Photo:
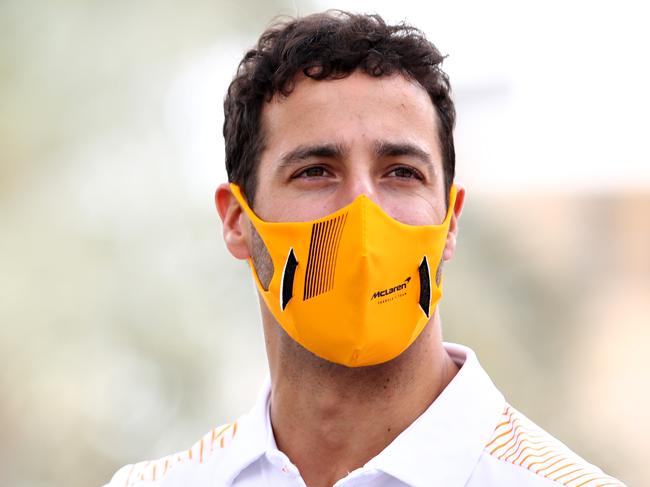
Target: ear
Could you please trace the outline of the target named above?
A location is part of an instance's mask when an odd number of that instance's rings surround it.
[[[458,221],[461,215],[464,204],[466,190],[460,182],[453,182],[457,189],[456,199],[452,212],[449,229],[445,246],[443,253],[443,260],[447,261],[451,260],[455,252],[458,233]]]
[[[216,207],[223,224],[223,236],[226,246],[231,254],[238,259],[246,259],[250,257],[249,244],[249,233],[247,225],[247,217],[239,203],[231,191],[229,185],[224,183],[219,186],[215,193],[215,201]]]

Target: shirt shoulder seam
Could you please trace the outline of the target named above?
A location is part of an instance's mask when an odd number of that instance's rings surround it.
[[[233,440],[237,432],[237,420],[214,428],[188,449],[151,461],[145,461],[122,467],[114,476],[107,487],[135,487],[139,485],[155,485],[163,480],[175,467],[185,464],[203,464],[216,455],[219,451],[227,448]]]
[[[577,481],[581,486],[590,487],[605,487],[624,486],[624,484],[605,473],[599,468],[583,459],[572,451],[568,447],[538,426],[520,412],[506,402],[503,412],[491,438],[484,447],[485,452],[498,460],[527,470],[538,476],[542,477],[562,486],[567,486]]]

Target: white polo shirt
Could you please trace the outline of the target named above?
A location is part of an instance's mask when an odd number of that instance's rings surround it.
[[[553,486],[586,487],[624,486],[621,482],[607,475],[578,456],[507,403],[480,365],[473,351],[463,346],[445,343],[445,348],[460,370],[429,408],[380,453],[361,468],[353,471],[336,483],[334,487],[434,487],[549,487]],[[306,486],[298,470],[284,453],[277,449],[271,426],[269,412],[270,386],[268,382],[252,410],[234,422],[212,430],[188,450],[153,461],[124,466],[116,473],[107,487],[215,487]]]

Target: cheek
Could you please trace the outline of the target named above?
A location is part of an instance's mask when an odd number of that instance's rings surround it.
[[[438,203],[433,204],[428,199],[418,197],[407,200],[390,201],[381,207],[393,218],[403,223],[411,225],[431,225],[440,224],[446,216],[444,206]]]
[[[274,273],[274,267],[273,262],[266,246],[262,240],[258,232],[252,226],[251,241],[251,258],[255,267],[256,272],[264,290],[268,290],[269,285]]]
[[[286,188],[279,187],[273,193],[278,196],[260,204],[257,214],[263,220],[275,222],[302,222],[315,220],[325,217],[346,205],[349,201],[344,202],[339,202],[332,191],[303,190],[297,191]]]

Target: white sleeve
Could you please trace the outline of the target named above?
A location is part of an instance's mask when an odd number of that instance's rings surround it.
[[[129,475],[135,466],[130,464],[122,467],[114,474],[108,484],[103,487],[125,487],[127,484]]]

